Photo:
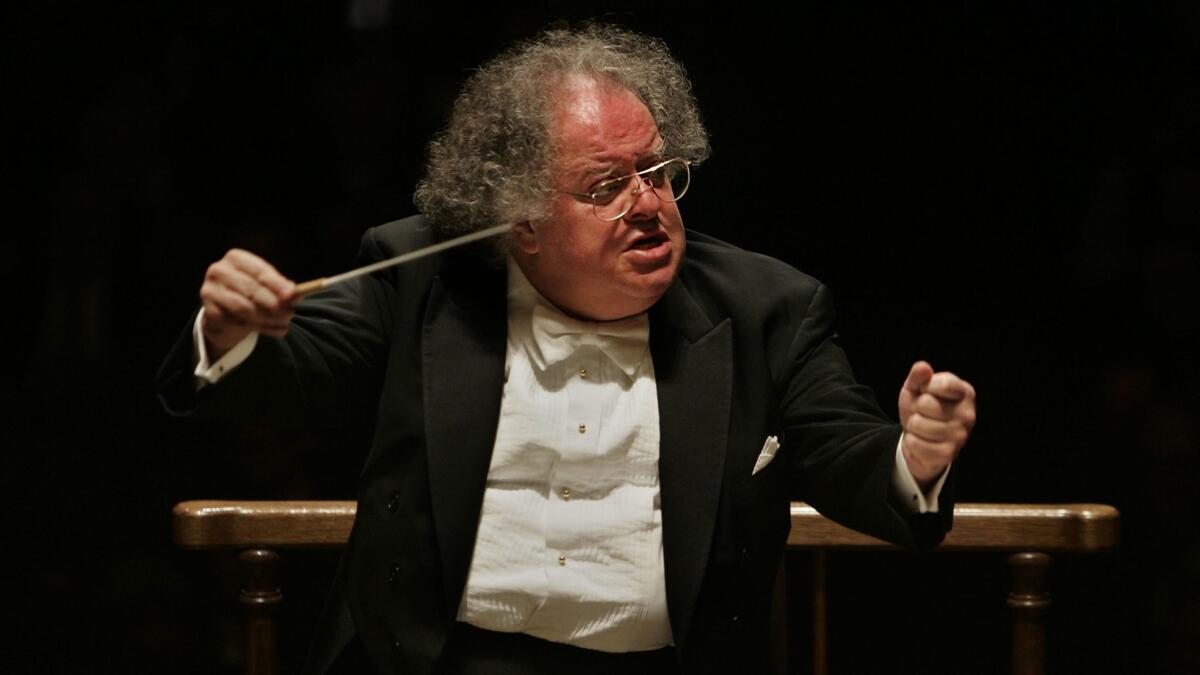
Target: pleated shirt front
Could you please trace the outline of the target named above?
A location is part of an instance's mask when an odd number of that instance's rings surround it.
[[[481,628],[505,632],[522,632],[551,641],[609,652],[652,650],[671,644],[671,634],[665,595],[660,494],[658,477],[659,431],[657,391],[648,341],[637,351],[627,339],[619,350],[607,349],[625,363],[619,364],[607,353],[603,325],[567,319],[538,294],[511,260],[509,266],[507,363],[500,415],[472,561],[458,619]],[[557,325],[560,318],[583,331],[558,340],[556,360],[546,358],[535,337],[534,320]],[[645,315],[628,321],[648,321]]]

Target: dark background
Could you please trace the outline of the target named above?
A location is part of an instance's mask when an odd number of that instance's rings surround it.
[[[169,542],[169,507],[196,498],[352,498],[364,433],[310,434],[288,429],[203,427],[166,418],[153,398],[153,371],[194,310],[203,269],[234,245],[257,251],[297,281],[347,269],[364,228],[413,213],[411,196],[428,138],[442,125],[457,88],[472,67],[557,18],[601,17],[663,37],[689,69],[715,148],[682,206],[687,226],[781,258],[829,283],[838,301],[842,338],[861,379],[875,388],[889,410],[911,361],[922,357],[971,379],[980,393],[981,422],[957,465],[960,501],[1104,502],[1122,509],[1122,547],[1114,555],[1058,559],[1050,656],[1053,673],[1192,673],[1200,671],[1200,566],[1196,227],[1200,218],[1200,6],[1193,2],[809,3],[783,11],[735,5],[704,11],[694,3],[545,3],[526,8],[388,1],[206,3],[180,0],[141,6],[47,1],[8,20],[4,63],[8,215],[0,257],[5,281],[0,486],[6,567],[0,643],[7,672],[235,672],[240,649],[234,564],[228,557],[175,550]],[[999,673],[1007,669],[1006,579],[998,556],[849,554],[832,558],[834,672]],[[285,669],[297,667],[333,569],[334,553],[289,555]]]

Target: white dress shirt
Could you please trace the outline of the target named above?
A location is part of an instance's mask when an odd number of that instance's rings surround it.
[[[617,322],[593,323],[567,318],[537,293],[514,263],[509,264],[508,349],[499,423],[487,480],[476,543],[458,619],[479,627],[501,632],[522,632],[552,641],[609,652],[647,651],[671,644],[671,632],[666,602],[658,473],[659,431],[657,389],[648,343],[648,317],[644,314]]]

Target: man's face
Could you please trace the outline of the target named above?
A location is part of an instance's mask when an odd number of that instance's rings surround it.
[[[644,312],[667,291],[683,258],[685,243],[683,224],[676,203],[660,199],[654,190],[646,189],[634,197],[630,210],[617,221],[604,222],[595,217],[591,200],[560,193],[554,199],[549,218],[516,226],[514,257],[536,289],[559,308],[577,317],[599,321],[616,319]],[[598,182],[644,169],[665,158],[660,156],[663,141],[647,108],[632,92],[614,85],[601,85],[587,78],[568,81],[561,91],[551,118],[551,133],[557,153],[554,188],[575,193],[589,193]]]

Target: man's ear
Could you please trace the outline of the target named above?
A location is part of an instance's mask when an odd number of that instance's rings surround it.
[[[528,255],[533,255],[537,253],[540,247],[535,226],[531,221],[521,221],[513,225],[513,240],[519,250]]]

